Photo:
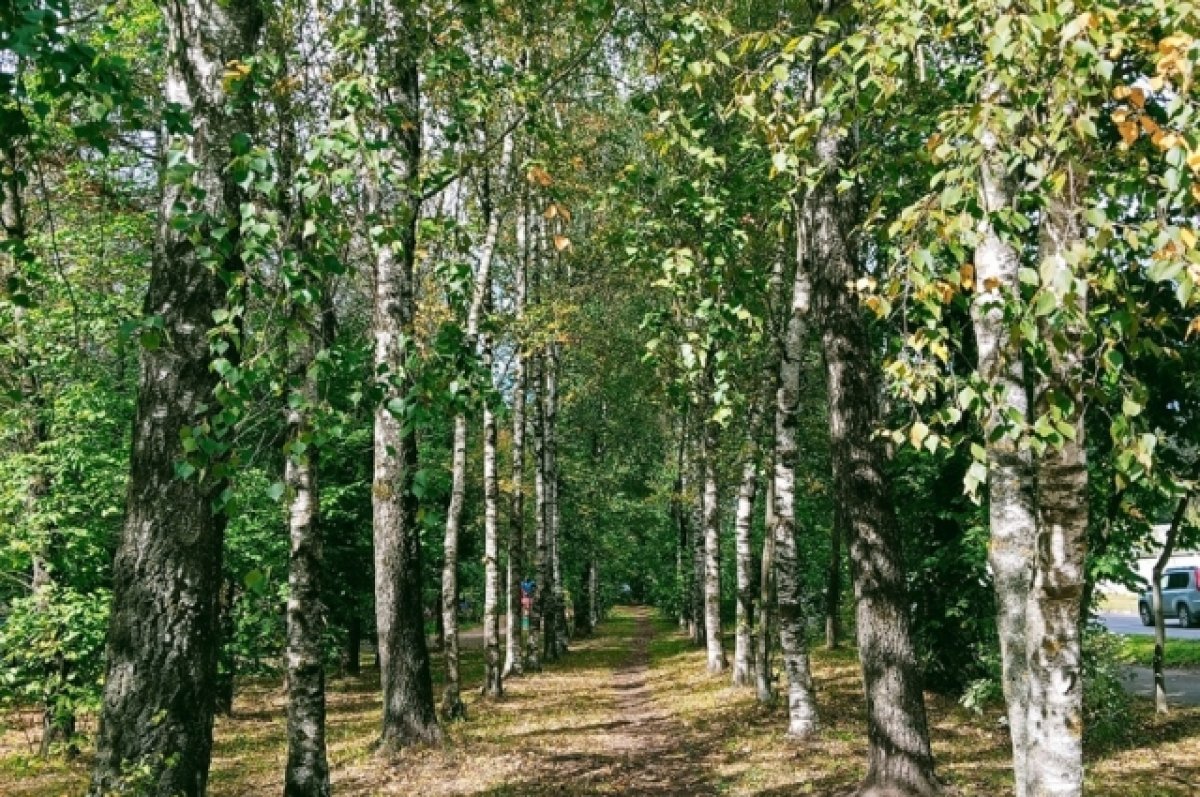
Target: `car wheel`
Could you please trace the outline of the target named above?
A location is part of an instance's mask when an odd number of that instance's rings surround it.
[[[1150,610],[1149,606],[1143,603],[1139,603],[1139,613],[1143,626],[1150,626],[1154,624],[1154,618]]]
[[[1179,604],[1177,611],[1177,616],[1181,627],[1189,628],[1193,627],[1193,618],[1188,607],[1184,604]]]

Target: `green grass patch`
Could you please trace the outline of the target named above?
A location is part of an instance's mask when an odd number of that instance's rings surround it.
[[[1169,668],[1200,669],[1200,639],[1173,639],[1168,636],[1164,653],[1164,667]],[[1148,667],[1152,664],[1154,649],[1154,639],[1150,636],[1126,636],[1123,641],[1122,655],[1129,663]]]

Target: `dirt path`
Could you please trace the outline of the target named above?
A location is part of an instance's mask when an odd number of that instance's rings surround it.
[[[650,609],[638,608],[630,611],[637,623],[627,662],[614,673],[611,688],[615,693],[619,722],[611,730],[606,741],[613,753],[621,757],[616,774],[629,794],[667,797],[717,794],[699,758],[700,749],[690,743],[688,730],[655,704],[653,689],[650,683],[650,661],[649,646],[654,633]]]

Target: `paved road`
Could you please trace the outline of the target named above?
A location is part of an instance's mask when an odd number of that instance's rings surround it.
[[[1123,635],[1153,635],[1154,630],[1152,626],[1143,626],[1139,617],[1133,614],[1104,613],[1100,615],[1101,620],[1110,632]],[[1174,638],[1185,639],[1200,639],[1200,628],[1182,628],[1173,618],[1166,621],[1166,632],[1168,639]]]
[[[1200,705],[1200,671],[1169,669],[1164,671],[1168,704],[1173,705]],[[1132,694],[1148,697],[1153,697],[1153,677],[1151,668],[1137,666],[1126,668],[1130,679],[1126,687]]]

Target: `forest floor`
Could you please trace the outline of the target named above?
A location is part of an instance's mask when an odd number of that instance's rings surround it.
[[[371,752],[379,715],[376,674],[331,679],[329,697],[329,747],[335,794],[353,797],[381,794],[432,797],[524,797],[626,795],[657,797],[839,795],[851,792],[863,774],[865,759],[865,714],[854,650],[813,651],[823,728],[815,740],[800,744],[784,737],[785,706],[759,707],[751,690],[731,690],[727,678],[706,675],[703,654],[674,628],[642,608],[618,608],[591,639],[575,641],[569,654],[539,675],[509,679],[504,700],[490,703],[473,691],[467,696],[469,720],[448,727],[446,744],[382,760]],[[1088,753],[1088,794],[1127,797],[1194,797],[1200,788],[1200,708],[1175,709],[1168,717],[1154,717],[1149,701],[1137,699],[1125,740]],[[241,687],[233,717],[218,720],[210,791],[216,797],[277,793],[285,757],[284,696],[278,685],[259,682]],[[976,716],[949,699],[929,696],[931,731],[941,777],[962,797],[1011,794],[1007,738],[996,711]],[[15,717],[0,725],[0,794],[15,797],[53,797],[82,793],[89,762],[39,761]],[[481,650],[469,644],[464,656],[464,683],[481,683]]]

